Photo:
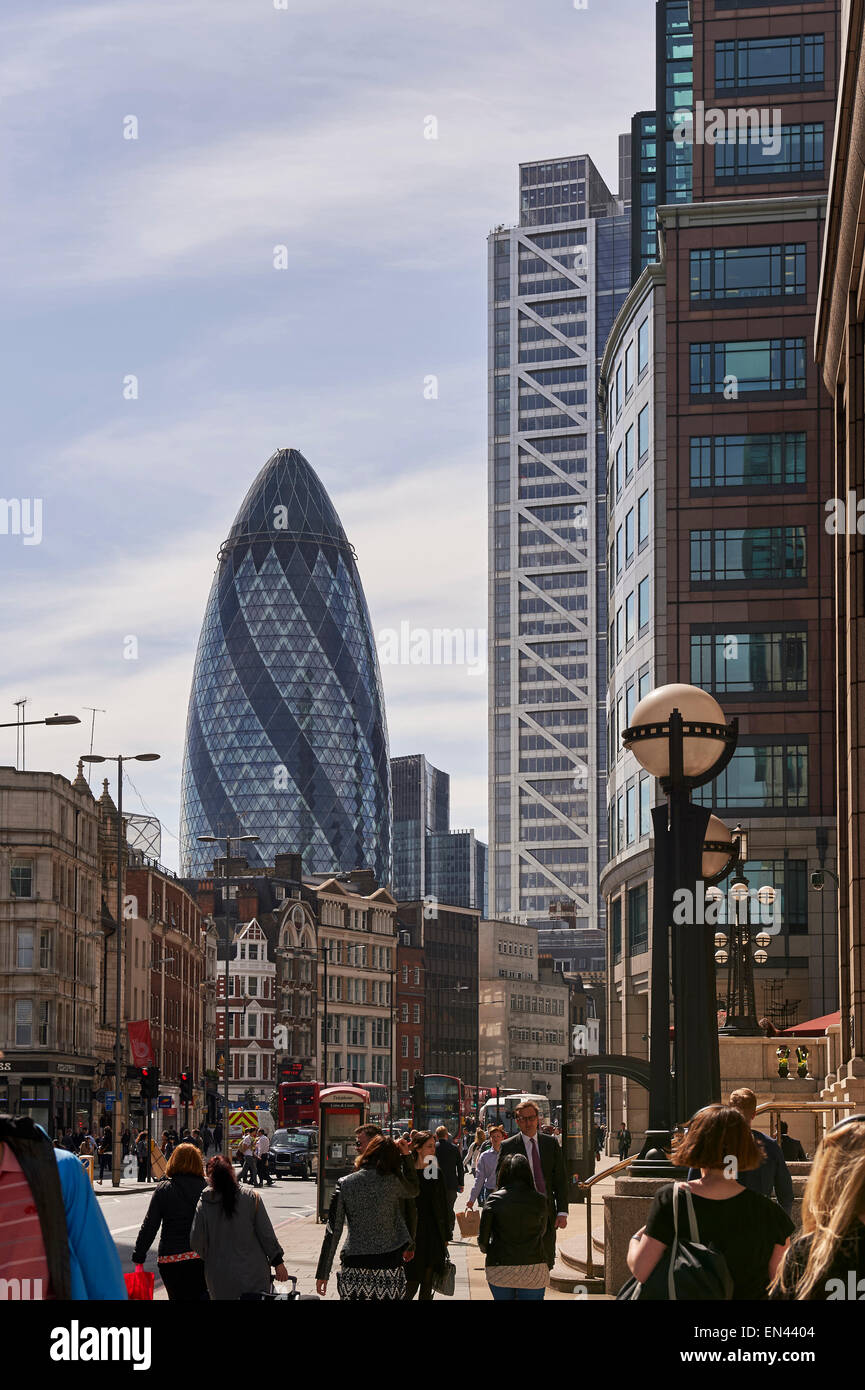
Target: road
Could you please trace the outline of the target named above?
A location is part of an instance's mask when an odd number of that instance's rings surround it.
[[[258,1189],[286,1252],[286,1263],[290,1271],[304,1277],[304,1283],[309,1284],[309,1261],[301,1257],[293,1269],[289,1255],[294,1245],[306,1247],[309,1242],[309,1229],[314,1219],[316,1186],[314,1182],[291,1178],[275,1181],[273,1188]],[[111,1196],[106,1184],[106,1192],[98,1197],[99,1205],[117,1246],[125,1272],[132,1270],[131,1256],[137,1234],[149,1205],[151,1194],[146,1192],[128,1193],[122,1196]],[[156,1274],[155,1297],[165,1297],[156,1262],[158,1236],[144,1267]],[[298,1241],[292,1240],[292,1229],[297,1222],[297,1230]],[[320,1244],[322,1229],[319,1225],[315,1239]]]

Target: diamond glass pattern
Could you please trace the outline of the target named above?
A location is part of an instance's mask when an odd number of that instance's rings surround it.
[[[205,875],[212,870],[214,847],[197,843],[198,834],[257,833],[260,841],[243,846],[249,862],[272,865],[277,852],[300,852],[306,874],[370,867],[381,885],[391,879],[391,799],[387,733],[382,686],[371,623],[354,556],[332,504],[315,472],[296,449],[275,452],[252,483],[220,554],[199,640],[188,713],[182,787],[181,863],[185,875]]]

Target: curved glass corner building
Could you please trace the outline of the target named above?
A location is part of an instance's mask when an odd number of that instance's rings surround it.
[[[300,852],[305,874],[371,867],[381,885],[391,879],[391,798],[387,733],[382,686],[371,622],[353,552],[326,491],[306,459],[293,448],[274,453],[256,477],[220,550],[197,651],[188,714],[182,783],[181,864],[184,875],[207,876],[219,849],[197,843],[197,835],[256,834],[260,840],[242,847],[250,863],[273,865],[278,852]]]

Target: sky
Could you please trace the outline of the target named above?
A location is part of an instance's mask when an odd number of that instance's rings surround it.
[[[0,19],[0,122],[3,432],[0,526],[1,720],[15,721],[14,701],[27,697],[26,716],[78,713],[82,727],[27,730],[27,766],[75,775],[76,758],[90,747],[90,707],[97,707],[94,750],[106,754],[158,751],[161,761],[132,767],[124,807],[160,816],[163,864],[177,869],[180,772],[192,666],[217,552],[253,477],[277,447],[298,447],[322,478],[354,547],[375,631],[458,628],[475,651],[486,628],[486,238],[493,225],[516,223],[518,162],[588,153],[615,190],[618,140],[634,111],[653,104],[653,0],[451,0],[154,0],[87,3],[6,0]],[[451,777],[451,825],[487,834],[487,680],[477,667],[405,663],[382,666],[392,756],[422,751]],[[15,729],[4,729],[0,763],[15,765]]]

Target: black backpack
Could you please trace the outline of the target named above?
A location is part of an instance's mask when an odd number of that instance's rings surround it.
[[[687,1183],[676,1183],[673,1190],[674,1242],[643,1285],[632,1277],[616,1295],[618,1301],[648,1300],[653,1301],[729,1301],[733,1295],[733,1280],[723,1253],[701,1242],[691,1192]],[[689,1239],[679,1238],[680,1194],[683,1190],[685,1195],[689,1222]]]

